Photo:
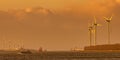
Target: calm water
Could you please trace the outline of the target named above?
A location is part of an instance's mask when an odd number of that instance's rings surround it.
[[[105,53],[97,52],[98,53],[94,52],[86,52],[88,53],[84,52],[46,52],[44,53],[30,54],[15,54],[17,53],[11,54],[12,53],[8,54],[0,54],[0,60],[120,60],[120,52],[108,52],[110,53],[103,52]]]

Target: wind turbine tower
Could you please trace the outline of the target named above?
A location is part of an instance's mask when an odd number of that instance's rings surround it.
[[[112,18],[113,14],[110,18],[104,17],[104,19],[105,19],[107,23],[108,33],[108,44],[110,44],[110,25]]]

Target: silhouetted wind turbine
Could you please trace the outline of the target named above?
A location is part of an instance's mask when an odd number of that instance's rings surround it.
[[[96,45],[97,37],[97,26],[99,26],[99,25],[96,20],[96,17],[94,15],[94,24],[93,22],[94,28],[94,45]]]
[[[110,23],[112,19],[113,15],[109,18],[105,17],[104,18],[106,21],[108,25],[108,44],[110,44]]]
[[[90,45],[91,47],[92,45],[92,32],[93,28],[92,24],[88,24],[89,35],[90,41],[89,39]]]

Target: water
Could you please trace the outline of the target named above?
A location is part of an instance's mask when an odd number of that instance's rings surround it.
[[[87,58],[83,57],[85,58],[73,58],[75,57],[67,58],[68,57],[64,58],[66,57],[62,58],[50,57],[45,57],[35,56],[21,55],[22,56],[15,55],[17,56],[13,55],[15,56],[7,55],[6,56],[4,55],[2,56],[0,56],[0,60],[120,60],[120,58],[116,57],[118,58],[113,57],[111,58],[106,58],[108,57],[104,58],[100,57],[96,58],[98,57],[94,58],[90,57],[91,58],[85,57]]]
[[[62,59],[58,59],[50,58],[52,59],[47,59],[43,58],[45,59],[33,58],[0,58],[0,60],[120,60],[120,58],[86,58],[74,59],[66,59],[68,58]]]
[[[10,53],[4,54],[0,54],[0,60],[120,60],[120,52],[43,52],[41,53],[36,53],[24,54]]]

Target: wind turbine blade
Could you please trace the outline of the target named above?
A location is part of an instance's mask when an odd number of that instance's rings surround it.
[[[109,20],[112,20],[113,17],[113,13],[112,15]]]
[[[97,26],[103,26],[101,24],[97,24]]]
[[[94,28],[92,31],[93,35],[95,32]]]
[[[88,29],[91,30],[92,30],[93,27],[92,24],[88,23]]]
[[[104,17],[105,20],[108,20],[108,18]]]

